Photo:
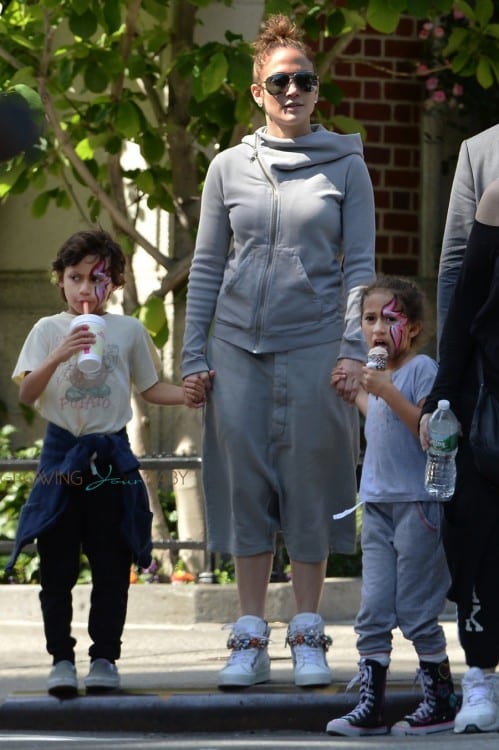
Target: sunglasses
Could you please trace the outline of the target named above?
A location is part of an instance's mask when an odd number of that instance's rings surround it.
[[[300,71],[293,73],[277,73],[269,76],[261,83],[269,94],[274,95],[282,94],[286,92],[289,86],[292,80],[298,89],[304,92],[312,92],[318,84],[319,80],[317,75],[313,73],[304,71]]]

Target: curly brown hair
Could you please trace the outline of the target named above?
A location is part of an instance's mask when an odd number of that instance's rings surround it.
[[[114,288],[122,287],[125,282],[125,276],[126,258],[121,247],[108,232],[98,228],[98,230],[85,230],[74,233],[63,243],[51,265],[52,272],[58,281],[62,279],[65,268],[77,265],[87,256],[94,256],[98,259],[105,260]],[[63,291],[61,288],[62,298],[66,299]]]
[[[260,77],[259,74],[269,55],[276,49],[282,47],[290,47],[294,48],[300,52],[313,64],[314,58],[311,50],[306,43],[303,42],[303,31],[298,28],[297,24],[287,16],[280,14],[270,15],[262,24],[260,32],[252,44],[254,52],[254,62],[253,69],[254,81],[258,82]]]

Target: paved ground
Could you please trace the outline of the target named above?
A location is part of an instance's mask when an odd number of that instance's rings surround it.
[[[193,623],[182,625],[157,620],[155,608],[132,609],[124,636],[122,657],[119,664],[123,684],[120,693],[103,697],[87,696],[83,692],[75,699],[62,701],[47,695],[45,685],[51,661],[45,651],[41,620],[33,602],[25,606],[24,618],[19,603],[17,616],[0,612],[0,730],[83,730],[91,726],[94,731],[194,732],[199,731],[303,731],[322,732],[328,720],[350,709],[356,703],[356,689],[346,694],[345,687],[356,671],[357,657],[352,621],[327,621],[326,631],[334,640],[328,659],[333,671],[333,684],[326,689],[302,690],[293,685],[290,651],[284,646],[286,622],[273,621],[270,649],[272,664],[272,678],[270,683],[241,691],[220,692],[216,686],[217,671],[224,665],[227,654],[225,647],[228,631],[223,631],[223,621]],[[419,702],[419,686],[414,684],[417,661],[411,645],[397,631],[394,635],[394,648],[389,680],[387,704],[388,718],[394,721]],[[457,642],[455,622],[447,615],[443,623],[448,640],[450,658],[458,685],[465,668],[462,652]],[[76,611],[73,634],[78,638],[77,668],[81,679],[88,669],[86,622]],[[216,598],[221,587],[213,587],[212,606],[216,612]]]

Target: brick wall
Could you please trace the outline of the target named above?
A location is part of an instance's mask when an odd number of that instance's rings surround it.
[[[352,42],[334,68],[334,80],[344,91],[344,100],[334,111],[358,119],[366,127],[365,156],[375,189],[377,228],[377,272],[414,276],[419,275],[420,243],[420,170],[422,143],[422,123],[424,87],[412,74],[414,62],[418,60],[422,52],[422,43],[418,38],[417,21],[405,17],[395,33],[386,37],[369,29]]]

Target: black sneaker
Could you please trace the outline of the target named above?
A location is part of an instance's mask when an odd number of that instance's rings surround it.
[[[327,734],[351,737],[358,736],[387,735],[389,730],[382,717],[386,680],[387,667],[383,666],[376,661],[362,658],[359,664],[359,673],[348,686],[347,691],[356,682],[360,680],[360,697],[359,702],[351,712],[343,717],[331,720],[327,725],[326,730]]]
[[[421,662],[418,675],[423,692],[423,700],[412,714],[406,716],[391,727],[391,734],[396,736],[409,735],[424,735],[448,731],[453,729],[458,706],[458,699],[455,695],[448,658],[441,663]]]

